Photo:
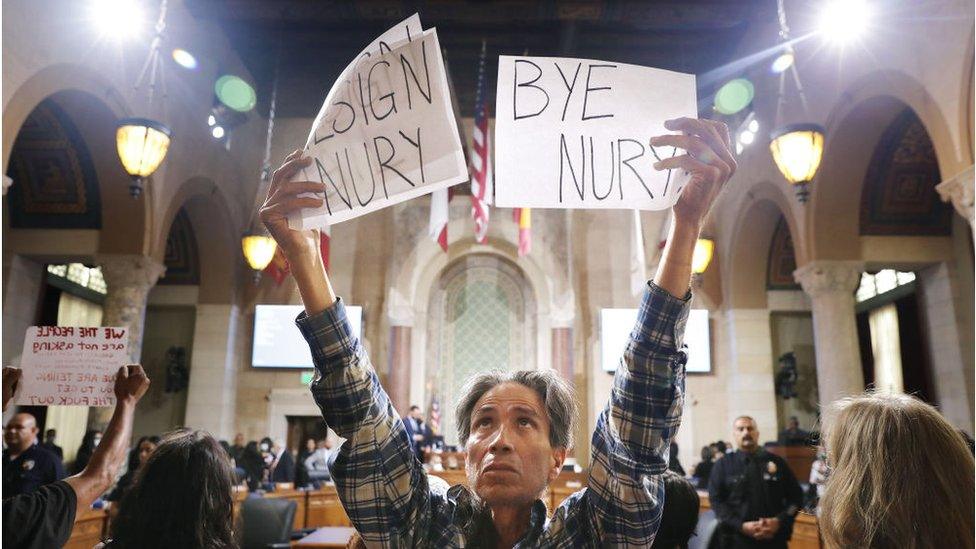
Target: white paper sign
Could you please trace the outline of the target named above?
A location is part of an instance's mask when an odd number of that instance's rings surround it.
[[[126,328],[99,327],[67,327],[35,326],[27,329],[21,362],[23,375],[15,404],[24,405],[56,405],[115,406],[114,379],[119,368],[130,363],[128,352],[128,332]]]
[[[500,56],[499,61],[495,133],[495,195],[497,207],[665,209],[674,204],[688,178],[682,170],[655,171],[652,166],[657,160],[685,153],[672,147],[649,147],[650,136],[672,133],[663,127],[664,120],[681,117],[697,117],[696,87],[694,75],[619,63],[569,58]]]
[[[435,28],[419,34],[419,19],[416,15],[378,37],[343,73],[330,91],[304,148],[314,162],[302,172],[301,179],[326,183],[325,203],[318,209],[306,209],[289,221],[293,228],[318,228],[343,221],[465,181],[468,177],[437,34]]]

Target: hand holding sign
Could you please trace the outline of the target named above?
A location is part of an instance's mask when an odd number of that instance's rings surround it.
[[[664,130],[664,121],[673,118],[694,116],[697,110],[694,76],[638,66],[581,59],[501,56],[499,62],[496,113],[496,205],[510,207],[665,209],[675,203],[687,180],[682,170],[667,170],[658,174],[651,168],[655,162],[675,155],[677,148],[672,145],[649,145],[649,137]]]
[[[120,368],[116,375],[114,385],[114,392],[117,402],[121,402],[133,405],[138,402],[147,391],[150,385],[150,381],[141,365],[128,365]]]
[[[681,118],[664,122],[667,130],[681,131],[682,135],[664,135],[651,137],[650,146],[672,146],[685,150],[686,154],[662,160],[654,164],[654,170],[680,169],[689,174],[690,178],[683,193],[672,208],[677,222],[687,222],[699,225],[725,183],[735,172],[737,165],[731,151],[731,141],[728,127],[722,122],[704,119]]]
[[[17,390],[20,379],[21,380],[23,371],[19,368],[4,366],[2,372],[2,411],[6,411],[10,401],[14,396]]]
[[[323,199],[311,196],[306,193],[323,193],[326,185],[317,182],[301,181],[290,181],[298,172],[311,164],[312,158],[302,157],[300,149],[290,154],[282,165],[274,172],[265,201],[259,211],[260,218],[284,254],[289,259],[306,255],[315,255],[319,251],[318,240],[312,232],[293,229],[289,226],[288,216],[303,208],[316,208],[322,206]]]

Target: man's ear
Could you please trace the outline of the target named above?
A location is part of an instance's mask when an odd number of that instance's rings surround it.
[[[550,470],[549,477],[549,482],[552,482],[558,476],[567,457],[568,449],[563,447],[557,447],[552,450],[552,462],[553,466]]]

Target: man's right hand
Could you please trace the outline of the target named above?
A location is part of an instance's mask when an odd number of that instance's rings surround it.
[[[301,156],[302,150],[296,150],[286,158],[284,162],[273,174],[266,199],[260,210],[260,218],[286,257],[290,262],[299,261],[305,258],[318,257],[318,242],[313,231],[302,231],[291,229],[288,225],[288,215],[304,208],[317,208],[323,204],[323,199],[298,196],[309,193],[324,193],[325,184],[308,181],[290,181],[300,170],[310,165],[312,158]]]
[[[150,381],[141,365],[128,365],[120,368],[116,376],[114,386],[114,391],[117,402],[126,402],[132,404],[137,403],[147,391],[150,385]]]

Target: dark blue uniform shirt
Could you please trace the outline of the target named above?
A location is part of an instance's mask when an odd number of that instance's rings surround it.
[[[32,493],[38,490],[41,486],[55,482],[62,479],[66,476],[61,460],[57,456],[35,444],[14,459],[11,459],[9,450],[4,450],[2,455],[3,463],[3,497],[7,498],[15,495]]]

